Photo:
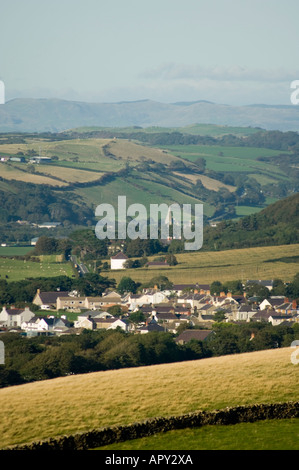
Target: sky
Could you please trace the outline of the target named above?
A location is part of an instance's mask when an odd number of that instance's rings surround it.
[[[166,103],[203,100],[233,105],[264,104],[290,104],[290,83],[299,78],[299,30],[298,26],[299,0],[76,0],[0,0],[0,78],[5,84],[6,101],[17,97],[36,98],[54,98],[93,102],[113,102],[149,99]]]

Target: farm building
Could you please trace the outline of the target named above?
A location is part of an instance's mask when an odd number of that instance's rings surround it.
[[[111,260],[111,269],[125,269],[124,264],[128,259],[128,258],[124,253],[120,252],[115,255],[116,256],[111,257],[110,262]]]

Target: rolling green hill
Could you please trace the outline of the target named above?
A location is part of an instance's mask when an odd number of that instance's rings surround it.
[[[7,224],[22,220],[37,223],[51,221],[60,223],[66,234],[71,226],[89,226],[95,223],[94,213],[96,206],[104,202],[115,203],[118,195],[126,195],[128,204],[140,202],[147,207],[152,203],[204,203],[205,222],[237,219],[252,214],[257,214],[269,205],[298,191],[298,158],[299,138],[296,133],[270,132],[249,128],[194,125],[183,128],[153,128],[141,129],[137,127],[123,128],[82,128],[60,133],[26,134],[0,134],[0,154],[1,158],[22,157],[24,161],[0,161],[0,193],[1,199],[0,218],[2,241],[7,241]],[[40,164],[33,161],[38,156],[51,158],[50,162]],[[14,225],[15,240],[20,240],[20,227]]]
[[[215,227],[207,227],[205,233],[206,248],[217,245],[217,249],[238,248],[245,248],[253,246],[270,246],[284,244],[291,244],[298,243],[299,239],[299,193],[293,195],[276,202],[270,205],[259,213],[246,216],[237,221],[222,221]]]

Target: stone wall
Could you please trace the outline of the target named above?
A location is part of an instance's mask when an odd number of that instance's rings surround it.
[[[299,417],[299,402],[286,402],[288,403],[260,404],[227,408],[222,410],[208,411],[202,411],[178,416],[153,418],[146,421],[125,426],[119,426],[109,427],[78,434],[53,438],[43,441],[35,442],[28,444],[14,446],[4,450],[68,450],[85,450],[119,442],[150,436],[159,432],[211,425],[224,425],[235,424],[243,422],[254,422],[269,419],[286,419]]]

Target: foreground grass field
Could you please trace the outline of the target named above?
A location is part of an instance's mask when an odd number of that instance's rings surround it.
[[[243,281],[250,279],[272,279],[279,278],[287,281],[291,281],[293,277],[299,270],[298,263],[294,257],[299,255],[299,245],[287,245],[264,247],[259,247],[221,251],[209,252],[199,251],[175,255],[178,261],[178,265],[165,268],[144,268],[121,270],[114,270],[104,274],[114,279],[118,282],[124,276],[130,276],[134,281],[143,283],[148,281],[152,278],[162,274],[167,277],[174,283],[209,283],[218,280],[222,282],[239,279]],[[148,260],[152,260],[156,257],[149,257]]]
[[[291,362],[292,347],[237,355],[217,357],[195,361],[109,371],[72,376],[1,389],[0,394],[0,447],[45,439],[56,436],[76,433],[112,425],[132,423],[154,417],[178,415],[199,410],[211,410],[246,404],[282,402],[298,400],[298,389],[299,367]]]
[[[158,433],[150,437],[117,443],[102,447],[94,450],[105,450],[109,451],[114,450],[169,450],[299,450],[299,419],[287,419],[285,420],[268,420],[252,423],[241,423],[233,425],[224,425],[205,426],[198,428],[189,428],[181,430],[176,430],[163,433]]]

